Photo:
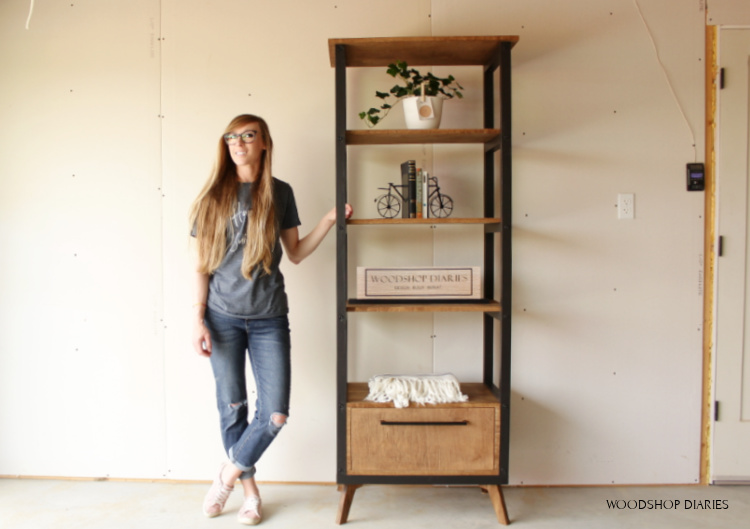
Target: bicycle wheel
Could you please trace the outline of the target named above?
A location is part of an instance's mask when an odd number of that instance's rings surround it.
[[[447,217],[451,215],[453,208],[453,201],[450,196],[443,194],[438,194],[433,197],[430,202],[430,212],[433,217],[439,217],[437,218]]]
[[[382,218],[394,218],[399,214],[401,207],[400,202],[394,195],[386,194],[376,199],[378,212]]]

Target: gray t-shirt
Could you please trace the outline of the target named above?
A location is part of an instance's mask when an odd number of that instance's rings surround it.
[[[239,183],[237,205],[227,230],[227,252],[220,266],[210,277],[207,304],[211,309],[226,315],[252,319],[274,317],[288,313],[288,305],[283,276],[278,267],[283,253],[279,237],[277,237],[270,274],[266,274],[259,265],[252,272],[253,281],[245,279],[241,272],[244,246],[246,242],[248,213],[252,206],[251,195],[253,191],[253,183]],[[301,225],[291,185],[273,178],[277,222],[281,231]]]

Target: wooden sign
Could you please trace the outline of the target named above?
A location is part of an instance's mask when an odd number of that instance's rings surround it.
[[[357,299],[480,299],[482,296],[480,267],[438,267],[416,268],[383,268],[357,267]]]

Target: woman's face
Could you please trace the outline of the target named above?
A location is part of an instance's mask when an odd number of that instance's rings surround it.
[[[230,157],[238,167],[247,165],[256,166],[259,164],[266,146],[260,133],[260,125],[257,123],[251,123],[233,128],[229,133],[224,135],[225,142],[229,151]]]

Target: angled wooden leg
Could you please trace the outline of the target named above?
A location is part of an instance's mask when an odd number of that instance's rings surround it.
[[[503,525],[509,525],[509,519],[508,519],[506,507],[502,490],[500,485],[490,485],[487,487],[491,501],[499,523]]]
[[[346,523],[349,513],[354,494],[357,488],[361,487],[361,485],[353,485],[350,484],[338,486],[341,493],[336,521],[338,525]]]

